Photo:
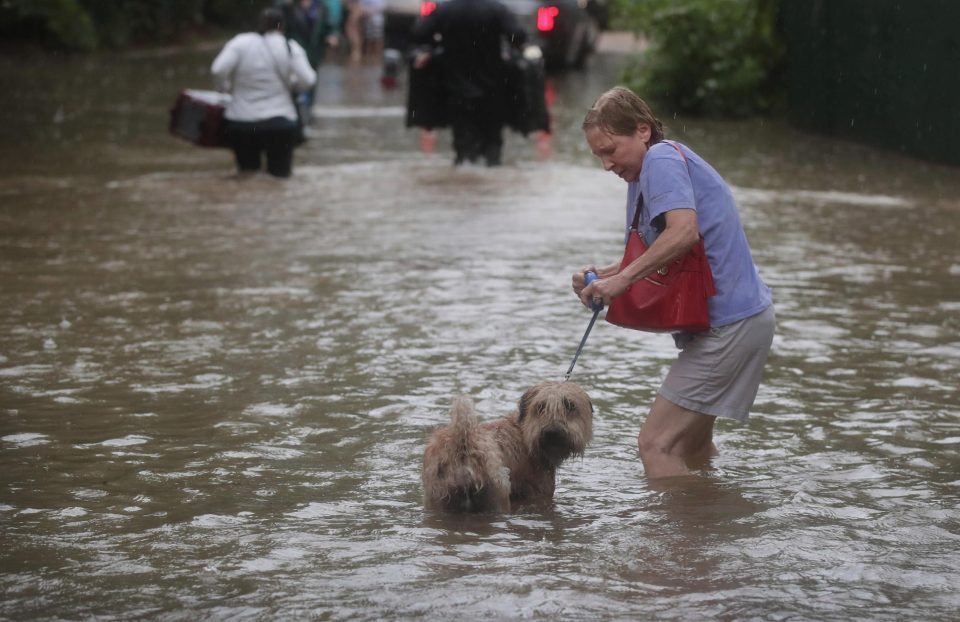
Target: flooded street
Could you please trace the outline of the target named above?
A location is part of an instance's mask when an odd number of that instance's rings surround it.
[[[960,390],[960,177],[954,169],[796,131],[776,121],[719,122],[665,116],[669,134],[705,156],[732,184],[761,275],[774,290],[779,327],[761,391],[748,422],[719,421],[715,438],[720,451],[709,471],[669,486],[650,486],[637,455],[635,434],[676,351],[669,336],[630,332],[598,321],[572,377],[594,399],[594,439],[584,458],[561,466],[553,507],[493,517],[441,517],[422,510],[420,464],[428,433],[446,421],[452,396],[467,393],[485,419],[506,415],[530,384],[563,377],[590,317],[570,292],[569,275],[583,264],[612,261],[622,253],[624,183],[598,166],[578,131],[584,110],[615,79],[622,56],[600,54],[586,71],[553,79],[555,133],[550,139],[507,135],[503,167],[453,169],[449,132],[437,133],[432,153],[423,151],[419,132],[403,128],[404,91],[381,90],[377,67],[323,66],[311,141],[296,153],[292,180],[234,179],[231,153],[193,147],[166,134],[167,110],[181,87],[208,88],[213,49],[104,57],[0,59],[2,81],[0,151],[0,618],[14,620],[448,620],[453,618],[591,620],[954,620],[960,604]]]

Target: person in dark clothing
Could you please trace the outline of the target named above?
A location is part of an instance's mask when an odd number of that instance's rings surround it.
[[[328,0],[275,0],[274,6],[282,11],[285,20],[287,37],[296,41],[306,52],[311,66],[316,70],[323,61],[328,47],[334,48],[339,45],[338,32],[340,28],[341,14],[339,8],[339,0],[332,2]]]
[[[340,27],[340,19],[339,0],[275,0],[274,6],[283,13],[288,39],[295,41],[304,49],[311,67],[317,72],[325,57],[327,47],[336,48],[340,42],[337,33]],[[300,115],[303,122],[308,124],[311,119],[318,81],[314,81],[314,86],[299,95],[297,104],[300,109]]]
[[[488,166],[495,166],[501,163],[502,132],[506,114],[506,68],[502,47],[504,41],[519,48],[526,42],[526,34],[513,14],[497,0],[451,0],[437,5],[436,9],[417,23],[413,32],[413,42],[433,48],[432,54],[420,53],[413,66],[423,66],[429,62],[440,62],[446,110],[453,131],[455,163],[476,162],[482,157]]]

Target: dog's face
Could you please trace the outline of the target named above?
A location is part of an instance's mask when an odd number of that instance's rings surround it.
[[[543,382],[532,387],[525,392],[519,401],[518,418],[522,432],[524,444],[531,455],[539,456],[544,465],[553,468],[571,456],[582,456],[587,444],[592,439],[592,404],[586,392],[576,384],[568,382]]]

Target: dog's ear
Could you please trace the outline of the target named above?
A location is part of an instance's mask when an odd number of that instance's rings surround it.
[[[530,404],[536,393],[536,389],[533,387],[524,392],[518,403],[518,414],[519,412],[518,422],[523,422],[528,412]]]

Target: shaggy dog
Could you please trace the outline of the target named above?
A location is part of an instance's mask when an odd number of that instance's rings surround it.
[[[461,397],[455,399],[451,411],[451,423],[433,434],[425,451],[422,476],[426,508],[457,512],[508,512],[519,503],[550,501],[554,494],[556,468],[569,457],[582,455],[592,436],[592,404],[588,396],[578,385],[568,382],[544,382],[530,388],[521,396],[517,411],[502,419],[482,424],[478,422],[469,399]]]

